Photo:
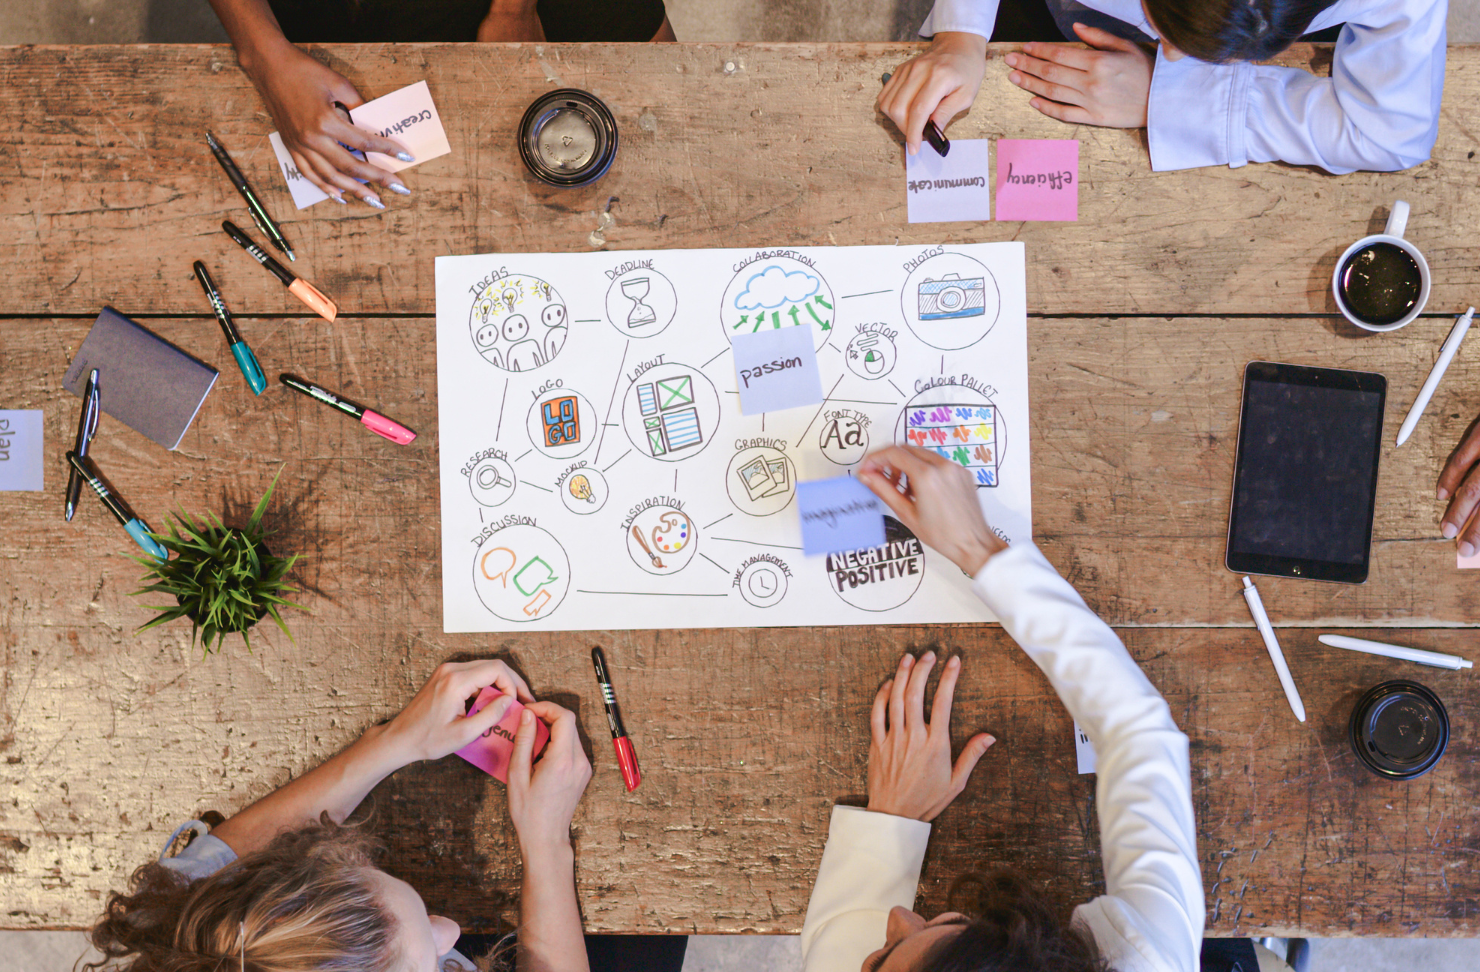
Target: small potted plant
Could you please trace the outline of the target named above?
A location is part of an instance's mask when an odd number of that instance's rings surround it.
[[[169,525],[169,535],[153,535],[174,556],[162,563],[143,557],[133,558],[149,570],[140,581],[146,585],[133,594],[160,593],[173,596],[177,604],[149,607],[162,613],[139,628],[141,632],[184,616],[192,621],[192,647],[199,636],[204,653],[218,652],[227,633],[239,633],[250,649],[249,629],[269,614],[281,630],[296,644],[278,609],[281,605],[304,609],[283,597],[298,592],[285,578],[299,556],[284,558],[273,555],[266,546],[261,521],[277,480],[276,476],[243,528],[229,528],[213,513],[203,525],[182,510]]]

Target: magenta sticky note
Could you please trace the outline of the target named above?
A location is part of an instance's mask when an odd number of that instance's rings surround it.
[[[1077,140],[1047,140],[999,139],[996,143],[996,218],[1001,221],[1077,221],[1079,185],[1079,144]]]
[[[500,722],[455,754],[507,784],[508,773],[515,737],[525,706],[515,699]],[[502,693],[492,686],[482,689],[468,715],[474,715]],[[548,726],[536,718],[536,736],[532,754],[537,757],[543,749],[549,738]]]

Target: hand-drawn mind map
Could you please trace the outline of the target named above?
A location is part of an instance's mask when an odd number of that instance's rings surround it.
[[[1008,539],[1031,539],[1023,244],[991,243],[936,246],[683,250],[438,257],[436,267],[444,624],[448,632],[990,621],[962,573],[890,516],[880,547],[804,558],[795,501],[797,482],[849,473],[869,451],[891,443],[918,445],[968,470],[992,526]],[[827,400],[817,405],[743,417],[729,341],[738,335],[785,327],[809,327]]]

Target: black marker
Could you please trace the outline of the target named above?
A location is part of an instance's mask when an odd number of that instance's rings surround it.
[[[67,451],[66,459],[96,493],[104,504],[139,546],[162,564],[168,559],[168,551],[149,535],[153,532],[130,508],[127,503],[104,483],[91,459],[78,456],[74,451]]]
[[[939,155],[943,157],[947,156],[950,148],[950,142],[932,119],[928,119],[924,128],[924,138]],[[891,73],[884,73],[881,78],[881,84],[887,84],[891,77]]]
[[[297,277],[281,265],[232,222],[227,219],[221,223],[223,230],[256,261],[280,280],[294,296],[326,320],[333,322],[337,315],[337,307],[329,298],[307,281]]]
[[[74,448],[75,453],[80,457],[86,457],[91,441],[97,430],[100,411],[98,369],[92,369],[82,395],[82,405]],[[73,519],[81,491],[82,479],[76,469],[69,467],[65,506],[65,519],[69,522]]]
[[[274,246],[287,255],[292,262],[296,262],[296,256],[282,235],[280,230],[265,209],[239,169],[221,144],[208,131],[207,136],[208,146],[234,186],[246,202],[252,218],[261,231],[267,236]]]
[[[416,438],[416,433],[390,418],[287,373],[282,373],[279,380],[286,386],[357,419],[374,433],[403,445],[408,444]]]
[[[207,269],[201,261],[195,261],[193,267],[197,277],[216,315],[218,321],[227,339],[231,351],[254,394],[259,395],[266,389],[266,379],[253,352],[241,337],[235,326],[232,318]]]

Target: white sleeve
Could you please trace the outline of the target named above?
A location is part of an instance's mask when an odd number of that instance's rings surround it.
[[[858,972],[866,956],[884,945],[888,910],[897,905],[913,909],[931,825],[917,820],[841,805],[833,807],[828,838],[806,914],[801,937],[804,972]]]
[[[1158,51],[1148,105],[1148,138],[1154,171],[1275,161],[1317,166],[1337,175],[1360,170],[1391,171],[1409,168],[1428,160],[1436,140],[1445,69],[1447,0],[1377,0],[1371,3],[1340,3],[1324,12],[1310,26],[1346,22],[1335,47],[1331,78],[1321,78],[1305,70],[1240,62],[1221,66],[1186,57],[1170,62]]]
[[[937,0],[917,33],[923,37],[933,37],[937,32],[948,31],[970,32],[989,39],[994,29],[1000,0]]]
[[[1097,803],[1107,894],[1075,910],[1075,920],[1089,927],[1109,964],[1122,972],[1193,972],[1198,968],[1205,908],[1191,798],[1188,738],[1176,727],[1167,704],[1136,664],[1113,631],[1097,617],[1032,544],[1020,542],[991,558],[974,579],[974,589],[1052,684],[1062,702],[1093,743],[1098,757]]]

